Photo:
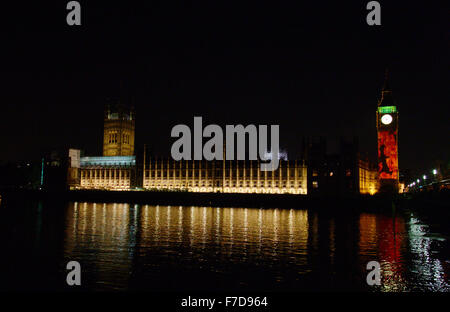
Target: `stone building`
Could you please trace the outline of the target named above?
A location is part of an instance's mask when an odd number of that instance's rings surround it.
[[[342,196],[358,194],[375,194],[378,190],[378,176],[375,164],[369,161],[368,157],[362,155],[359,151],[357,138],[349,141],[344,138],[339,138],[339,150],[334,153],[327,153],[327,140],[323,137],[309,137],[304,139],[303,146],[307,170],[308,194],[321,196],[325,195],[336,196]]]
[[[145,189],[170,190],[181,190],[195,192],[251,193],[274,193],[307,194],[306,167],[303,161],[286,161],[280,160],[278,169],[273,171],[261,171],[259,161],[245,161],[241,160],[229,161],[216,160],[214,161],[199,161],[195,160],[183,161],[175,161],[168,159],[150,159],[144,166],[143,186]]]
[[[80,188],[87,189],[127,190],[136,185],[136,160],[135,156],[104,156],[102,157],[82,157],[80,163],[81,170],[80,181]]]
[[[144,150],[142,160],[137,161],[135,154],[135,111],[122,105],[110,105],[105,108],[103,150],[103,156],[91,157],[81,157],[75,162],[79,168],[68,169],[76,179],[72,179],[70,189],[130,190],[135,189],[201,192],[246,193],[333,195],[364,194],[374,194],[378,191],[377,171],[373,165],[359,154],[357,140],[350,142],[341,141],[339,154],[326,154],[326,141],[323,137],[318,140],[308,140],[304,142],[305,151],[303,159],[295,160],[280,159],[278,169],[273,171],[261,171],[260,161],[240,160],[216,160],[212,161],[200,160],[187,160],[175,161],[171,159],[147,157]]]
[[[128,108],[122,104],[118,103],[116,104],[108,104],[105,110],[104,117],[104,126],[103,149],[103,156],[134,156],[135,140],[135,126],[134,109]]]
[[[135,140],[135,129],[134,110],[118,103],[114,105],[109,105],[105,108],[104,123],[103,156],[91,157],[80,157],[80,181],[79,185],[70,188],[85,189],[124,190],[128,190],[137,186],[137,181],[136,158],[134,154]]]

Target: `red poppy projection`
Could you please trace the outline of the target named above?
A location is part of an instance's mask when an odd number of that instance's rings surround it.
[[[378,171],[380,179],[398,179],[398,159],[397,136],[397,130],[386,131],[378,131]]]

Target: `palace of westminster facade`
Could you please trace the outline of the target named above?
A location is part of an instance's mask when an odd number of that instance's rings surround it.
[[[348,184],[350,193],[374,194],[377,190],[377,172],[374,168],[369,166],[369,162],[360,159],[357,152],[353,156],[353,161],[345,168],[322,168],[315,166],[314,161],[308,159],[294,160],[280,160],[278,169],[271,171],[260,171],[260,161],[254,160],[184,160],[176,161],[172,159],[151,157],[144,151],[142,160],[138,162],[135,153],[135,119],[134,110],[118,104],[106,107],[104,118],[103,156],[95,157],[80,157],[80,150],[70,149],[69,153],[68,186],[72,189],[125,190],[155,190],[201,192],[291,194],[309,194],[318,191],[320,186],[333,180],[335,184]]]
[[[80,150],[71,150],[72,158],[77,160],[70,162],[69,175],[69,185],[71,189],[87,189],[128,190],[133,189],[185,191],[196,192],[251,193],[278,193],[307,194],[307,171],[304,161],[286,161],[280,160],[279,168],[274,171],[261,171],[259,161],[230,160],[184,160],[176,161],[169,159],[150,157],[144,152],[142,163],[138,165],[134,153],[135,120],[134,111],[122,105],[107,106],[105,111],[104,124],[103,157],[80,157]]]

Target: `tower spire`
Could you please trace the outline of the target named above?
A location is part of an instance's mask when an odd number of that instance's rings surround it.
[[[389,74],[389,70],[388,67],[386,67],[385,72],[385,79],[382,91],[391,91],[391,90],[388,83]]]
[[[386,68],[385,73],[385,79],[383,87],[381,91],[381,97],[379,101],[378,102],[378,106],[395,106],[395,102],[392,96],[392,91],[389,85],[389,79],[388,72],[388,68]]]

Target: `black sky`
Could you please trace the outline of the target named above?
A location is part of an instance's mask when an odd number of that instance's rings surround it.
[[[376,154],[375,112],[387,65],[390,72],[390,84],[400,112],[399,149],[399,169],[425,170],[434,166],[434,160],[449,160],[449,39],[448,8],[443,2],[382,1],[382,26],[367,26],[366,21],[366,1],[270,1],[149,1],[135,2],[127,1],[80,1],[82,9],[82,26],[72,27],[66,25],[66,1],[22,3],[2,9],[2,26],[0,115],[1,161],[38,159],[43,152],[63,145],[83,148],[88,155],[101,155],[103,108],[108,98],[119,98],[136,106],[137,113],[136,136],[138,148],[146,142],[155,155],[170,155],[170,129],[178,123],[193,124],[193,116],[203,116],[205,123],[230,124],[280,124],[280,143],[287,149],[291,158],[299,154],[304,135],[359,136],[361,149]]]

